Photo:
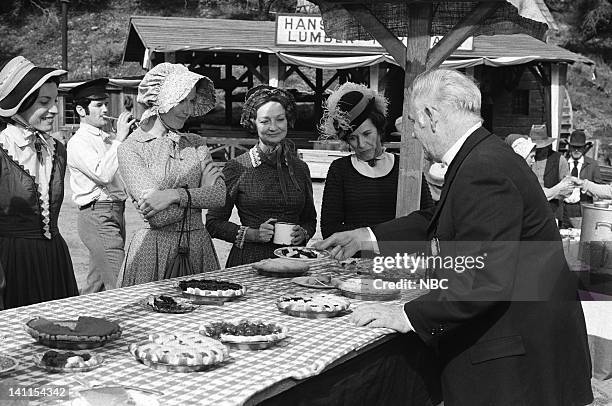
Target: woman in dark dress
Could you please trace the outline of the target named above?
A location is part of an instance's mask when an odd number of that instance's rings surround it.
[[[286,140],[287,130],[293,126],[296,116],[296,105],[291,94],[281,89],[265,85],[248,90],[241,120],[242,125],[257,133],[259,141],[250,151],[227,163],[223,171],[227,189],[226,204],[222,209],[209,209],[206,220],[206,226],[211,236],[233,243],[226,265],[228,267],[255,262],[262,259],[274,257],[274,250],[280,246],[273,243],[274,223],[280,221],[295,224],[291,236],[291,245],[305,245],[315,232],[316,226],[316,211],[314,205],[312,186],[309,170],[305,162],[299,159],[292,144]],[[241,226],[229,221],[234,205],[238,210]]]
[[[56,105],[59,79],[66,71],[57,69],[36,67],[28,60],[19,56],[9,61],[0,72],[0,117],[7,125],[0,133],[0,268],[5,272],[6,284],[4,302],[6,308],[10,308],[77,295],[78,291],[68,247],[59,232],[57,223],[64,193],[64,178],[66,166],[66,151],[64,145],[48,135],[58,111]]]
[[[325,183],[321,213],[321,228],[323,239],[335,233],[378,224],[395,218],[399,169],[399,158],[383,149],[381,137],[386,123],[387,103],[383,96],[363,85],[347,82],[338,88],[328,99],[321,127],[322,134],[328,138],[339,139],[349,144],[353,154],[333,161],[329,168]],[[433,205],[428,185],[423,176],[422,181],[420,207],[424,209]]]

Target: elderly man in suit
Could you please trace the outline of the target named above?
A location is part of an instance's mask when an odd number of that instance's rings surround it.
[[[510,405],[587,405],[593,398],[590,384],[591,367],[584,317],[577,295],[576,280],[568,269],[554,217],[536,177],[524,160],[499,138],[483,128],[480,113],[480,91],[471,79],[456,71],[437,68],[416,77],[409,94],[409,116],[414,128],[414,135],[423,145],[426,155],[448,166],[440,200],[434,210],[417,212],[373,227],[338,233],[317,244],[317,248],[330,249],[335,258],[349,257],[359,250],[371,250],[384,256],[396,258],[399,241],[406,241],[407,254],[420,247],[434,278],[445,282],[442,289],[436,289],[400,307],[382,304],[359,306],[350,317],[357,326],[387,327],[403,333],[413,331],[436,350],[441,366],[441,380],[445,406]]]

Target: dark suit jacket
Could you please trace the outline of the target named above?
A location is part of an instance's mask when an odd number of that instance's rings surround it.
[[[546,199],[536,177],[523,159],[497,137],[481,128],[469,136],[448,169],[440,201],[434,211],[420,212],[373,227],[382,255],[395,255],[397,244],[384,244],[388,241],[425,239],[427,243],[421,246],[429,255],[454,259],[450,267],[438,265],[433,273],[436,278],[448,280],[449,290],[435,290],[405,305],[404,309],[417,334],[436,349],[441,363],[443,395],[446,406],[509,405],[583,405],[592,402],[590,358],[583,313],[576,291],[576,280],[568,269],[558,231]],[[480,257],[484,267],[460,268],[459,258]],[[409,251],[419,244],[412,242]]]

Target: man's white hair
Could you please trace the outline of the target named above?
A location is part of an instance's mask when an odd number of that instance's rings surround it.
[[[476,116],[480,118],[481,102],[481,94],[479,89],[475,82],[469,77],[457,71],[449,69],[435,69],[422,73],[416,77],[411,87],[410,98],[411,103],[421,103],[425,102],[441,110],[449,112],[454,111]]]

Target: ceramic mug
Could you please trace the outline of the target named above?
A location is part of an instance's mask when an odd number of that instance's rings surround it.
[[[291,235],[293,231],[295,224],[291,223],[283,222],[276,222],[274,226],[274,232],[273,243],[281,245],[291,245],[292,238]]]

